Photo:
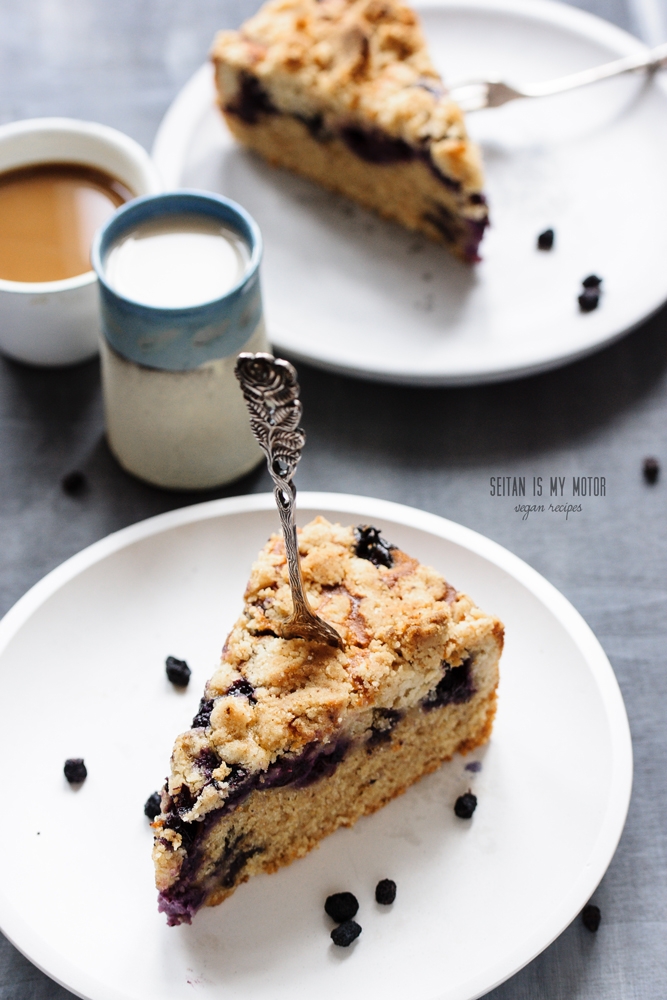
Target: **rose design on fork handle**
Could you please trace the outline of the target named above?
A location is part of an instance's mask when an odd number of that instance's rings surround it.
[[[296,491],[292,481],[305,441],[305,433],[299,425],[302,414],[297,375],[293,366],[286,361],[265,353],[240,353],[235,369],[249,412],[252,431],[266,456],[269,471],[274,483],[274,495],[281,519],[294,612],[281,628],[282,638],[301,638],[343,648],[342,638],[336,630],[313,612],[304,593],[294,515],[295,511]]]

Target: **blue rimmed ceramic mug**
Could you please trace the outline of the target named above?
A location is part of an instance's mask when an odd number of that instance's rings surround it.
[[[263,243],[257,224],[241,206],[219,195],[183,190],[140,198],[120,208],[96,234],[91,259],[99,280],[102,337],[101,352],[107,435],[111,449],[126,470],[153,484],[172,489],[204,489],[226,484],[250,471],[263,457],[250,429],[244,401],[233,371],[238,352],[269,350],[263,318],[259,273]],[[168,223],[169,216],[192,215],[214,220],[235,232],[247,248],[248,262],[239,281],[224,295],[196,306],[162,307],[143,304],[120,293],[107,278],[106,261],[111,249],[145,222]]]

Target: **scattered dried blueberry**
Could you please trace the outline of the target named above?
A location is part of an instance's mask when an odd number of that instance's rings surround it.
[[[394,903],[396,895],[396,883],[390,879],[383,879],[376,885],[375,896],[376,902],[383,905],[390,905]]]
[[[354,531],[356,543],[355,548],[355,554],[360,558],[367,559],[377,566],[382,565],[389,568],[393,565],[392,551],[396,548],[381,537],[379,529],[366,525],[359,525]]]
[[[70,784],[80,784],[87,778],[87,770],[83,758],[71,758],[66,760],[64,767],[64,773],[67,780]]]
[[[598,307],[600,296],[598,289],[590,288],[585,288],[583,292],[578,296],[579,307],[581,312],[586,313],[593,311]]]
[[[190,681],[191,671],[186,661],[178,659],[172,656],[168,656],[166,660],[166,672],[169,680],[178,687],[186,687]]]
[[[325,911],[332,919],[338,923],[349,922],[357,913],[359,906],[358,901],[352,893],[348,892],[340,892],[328,896],[325,903]]]
[[[344,922],[332,930],[331,934],[331,938],[334,944],[340,947],[349,947],[358,937],[362,930],[361,926],[353,920],[349,919]]]
[[[465,765],[465,770],[474,773],[479,773],[482,769],[482,763],[479,761],[474,761]]]
[[[555,235],[554,230],[550,228],[539,234],[537,241],[537,245],[538,249],[547,251],[553,249]]]
[[[594,274],[592,274],[584,278],[582,282],[583,287],[587,289],[599,289],[602,283],[602,279]]]
[[[601,912],[598,906],[591,904],[587,904],[583,909],[581,915],[583,923],[586,929],[594,933],[598,930],[601,920]]]
[[[455,815],[462,819],[469,819],[472,817],[477,805],[477,798],[472,792],[467,792],[457,798],[454,808]]]
[[[61,488],[67,495],[74,496],[80,496],[86,489],[88,484],[85,474],[79,470],[73,470],[62,477],[61,482]]]
[[[648,457],[644,459],[643,466],[643,476],[647,483],[651,484],[655,484],[659,476],[660,468],[658,461],[653,457]]]
[[[161,812],[161,795],[157,792],[153,792],[146,801],[144,807],[144,813],[152,822]]]

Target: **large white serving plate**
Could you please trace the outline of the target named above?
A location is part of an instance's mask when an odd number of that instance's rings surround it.
[[[221,907],[200,912],[190,927],[169,928],[157,911],[150,852],[152,835],[142,812],[144,800],[165,778],[173,737],[187,727],[226,633],[239,611],[250,564],[278,520],[270,494],[219,500],[161,515],[111,535],[66,562],[34,587],[0,622],[0,753],[6,776],[0,854],[5,860],[0,888],[0,927],[47,974],[88,1000],[314,1000],[437,1000],[472,1000],[510,976],[548,945],[580,911],[606,870],[623,828],[631,788],[632,756],[626,713],[610,664],[590,629],[563,596],[527,565],[490,540],[449,521],[408,507],[355,496],[310,493],[299,495],[301,524],[317,513],[345,523],[375,523],[392,542],[439,569],[507,625],[498,716],[491,743],[470,756],[484,765],[478,775],[464,769],[471,758],[457,757],[378,813],[327,839],[316,852],[274,875],[254,878]],[[346,952],[332,946],[322,904],[328,892],[349,888],[359,896],[362,938]],[[164,658],[170,654],[188,659],[194,674],[185,694],[173,689],[164,676]],[[84,756],[90,776],[78,791],[67,786],[61,770],[68,756]],[[391,909],[373,903],[373,887],[382,876],[396,879],[399,896]],[[452,803],[470,786],[480,801],[472,822],[455,819]]]
[[[556,98],[515,104],[467,116],[471,134],[482,143],[493,226],[482,243],[483,262],[473,269],[457,262],[442,248],[380,219],[304,180],[270,167],[235,144],[214,104],[212,72],[206,65],[192,78],[165,115],[152,154],[168,186],[203,188],[231,196],[255,215],[266,241],[263,281],[270,338],[277,349],[318,366],[380,380],[427,384],[475,383],[528,374],[562,364],[605,345],[651,315],[667,298],[667,92],[663,79],[646,84],[644,76],[624,77]],[[418,6],[435,64],[449,82],[496,77],[516,82],[542,81],[643,49],[636,39],[599,18],[551,0],[420,0]],[[593,271],[604,278],[604,296],[597,312],[581,315],[577,302],[581,280]],[[550,253],[536,251],[537,233],[552,225],[556,231],[556,248]]]

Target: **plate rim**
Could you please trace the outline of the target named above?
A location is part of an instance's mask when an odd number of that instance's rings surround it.
[[[632,790],[633,756],[630,729],[623,698],[610,661],[589,625],[566,597],[530,565],[498,543],[476,531],[435,514],[388,500],[342,493],[305,491],[299,494],[299,514],[317,510],[382,519],[424,531],[462,547],[508,573],[536,597],[566,631],[584,657],[598,691],[609,727],[612,760],[609,798],[589,860],[560,903],[508,957],[471,980],[467,1000],[475,1000],[513,976],[549,946],[574,919],[602,879],[614,855],[625,824]],[[48,573],[25,593],[0,620],[0,678],[2,654],[11,640],[39,607],[71,579],[112,555],[144,540],[193,523],[240,514],[273,510],[275,503],[272,493],[258,493],[207,501],[158,514],[112,533],[84,548]],[[0,930],[29,961],[52,979],[85,1000],[120,1000],[127,996],[93,978],[59,954],[14,910],[11,902],[0,887]]]
[[[559,351],[555,347],[548,356],[521,362],[507,362],[460,372],[403,372],[375,366],[360,365],[333,357],[328,350],[305,351],[292,345],[290,336],[282,327],[269,322],[269,338],[276,348],[299,362],[341,375],[389,384],[425,386],[460,386],[489,384],[527,377],[558,368],[586,357],[612,344],[646,322],[660,310],[667,300],[667,284],[632,322],[617,324],[611,316],[608,326],[583,345],[571,346]],[[591,13],[557,0],[413,0],[416,11],[436,8],[470,10],[528,18],[570,30],[613,50],[620,56],[648,51],[647,45],[622,28]],[[194,122],[199,120],[215,95],[212,64],[208,62],[200,66],[180,90],[161,121],[151,151],[151,156],[168,189],[178,188]],[[667,74],[653,76],[654,85],[667,97]]]

